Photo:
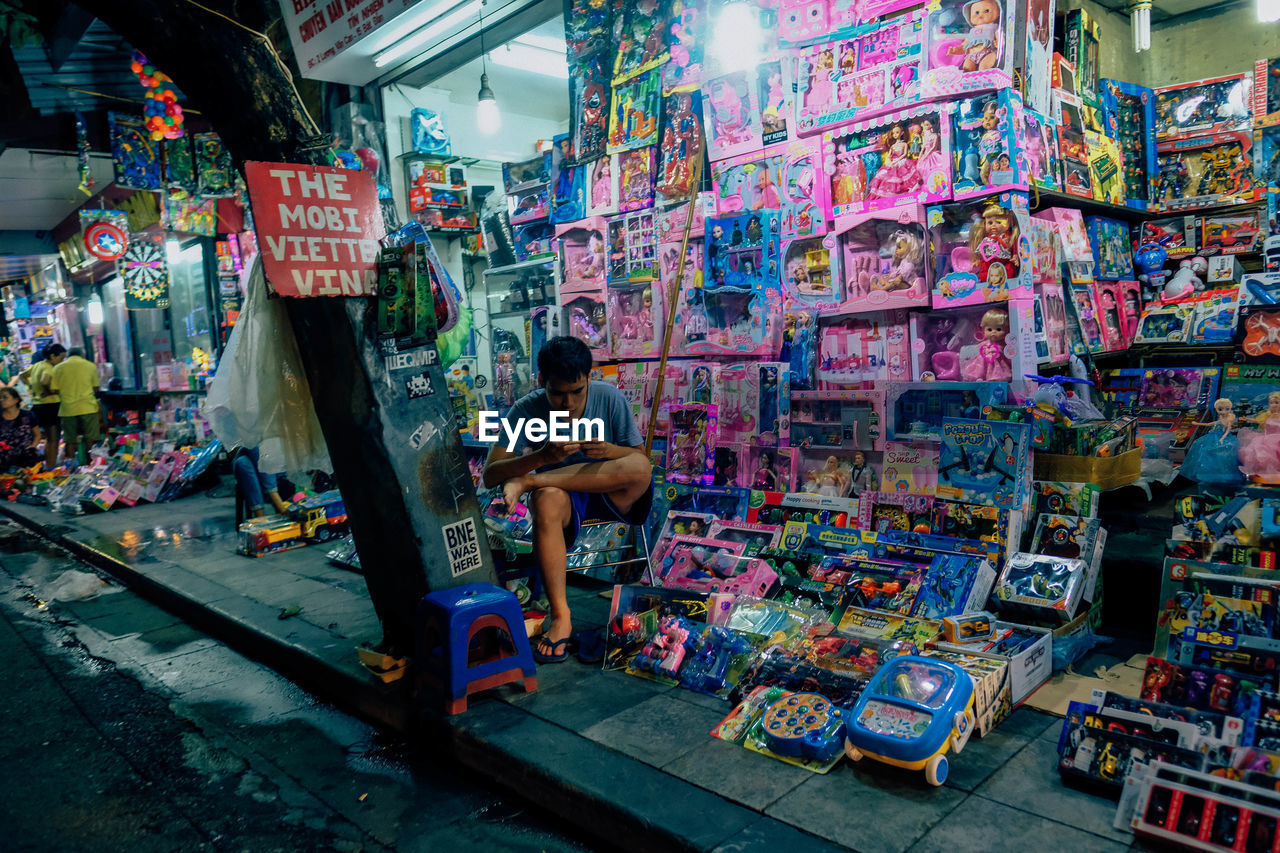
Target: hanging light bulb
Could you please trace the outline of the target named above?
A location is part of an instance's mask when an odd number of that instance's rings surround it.
[[[1280,21],[1280,0],[1257,0],[1257,17],[1260,23],[1270,23]]]
[[[489,85],[487,73],[482,73],[480,90],[478,94],[477,113],[477,122],[480,132],[486,135],[491,135],[497,132],[501,126],[501,114],[494,94]]]
[[[1129,7],[1134,48],[1135,52],[1140,52],[1150,49],[1151,42],[1150,31],[1150,18],[1152,6],[1152,0],[1131,0]],[[1265,0],[1259,0],[1260,4]]]
[[[486,54],[484,44],[483,7],[483,1],[479,12],[480,32],[480,40],[482,67],[481,86],[478,94],[476,116],[478,128],[483,135],[493,135],[501,128],[501,115],[493,92],[489,85],[487,74]]]

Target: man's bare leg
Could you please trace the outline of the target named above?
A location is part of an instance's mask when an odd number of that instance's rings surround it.
[[[638,452],[616,459],[568,465],[539,473],[532,473],[504,482],[504,495],[509,506],[518,500],[520,495],[539,488],[553,487],[562,490],[606,495],[617,509],[626,512],[647,490],[651,482],[652,468],[649,459]]]
[[[550,608],[550,622],[537,647],[542,654],[552,654],[548,641],[556,641],[569,637],[572,632],[571,615],[567,600],[566,585],[567,557],[564,531],[571,519],[571,504],[569,495],[565,490],[553,487],[535,489],[529,501],[534,523],[534,553],[538,560]]]

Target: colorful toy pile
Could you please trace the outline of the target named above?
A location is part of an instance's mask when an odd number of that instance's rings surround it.
[[[138,76],[140,84],[146,89],[144,110],[146,127],[153,141],[181,138],[185,132],[183,111],[177,99],[179,95],[172,84],[172,79],[154,67],[142,53],[134,51],[130,68]]]

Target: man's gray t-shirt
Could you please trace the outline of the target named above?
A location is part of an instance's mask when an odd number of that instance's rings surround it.
[[[644,441],[625,398],[619,390],[606,382],[593,380],[589,384],[583,418],[589,419],[598,418],[603,422],[603,441],[625,447],[641,446]],[[537,389],[516,401],[505,415],[508,423],[514,428],[519,419],[537,418],[549,422],[551,409],[546,392],[542,389]],[[577,463],[602,461],[578,452],[555,464],[544,466],[541,470]],[[514,451],[515,455],[522,455],[530,444],[523,430]]]

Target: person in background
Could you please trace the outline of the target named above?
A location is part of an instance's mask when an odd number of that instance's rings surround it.
[[[100,378],[96,364],[85,359],[81,348],[72,348],[68,353],[66,359],[55,366],[52,372],[50,390],[59,395],[59,418],[65,446],[65,458],[68,462],[77,457],[81,464],[88,464],[88,449],[101,438],[100,406],[96,396],[100,385]]]
[[[40,358],[18,377],[29,387],[32,398],[32,413],[46,438],[45,451],[45,469],[52,469],[57,461],[61,433],[59,417],[60,396],[50,390],[53,369],[66,358],[66,349],[61,344],[53,343],[45,347]]]
[[[254,518],[265,516],[264,496],[268,499],[277,513],[282,514],[288,510],[288,505],[281,497],[278,491],[278,481],[279,475],[263,473],[259,467],[259,448],[240,448],[232,464],[233,473],[239,488],[245,499],[248,509],[249,517]]]
[[[0,471],[14,466],[29,467],[39,461],[38,445],[42,438],[41,430],[33,414],[21,408],[21,396],[13,387],[0,387]]]

